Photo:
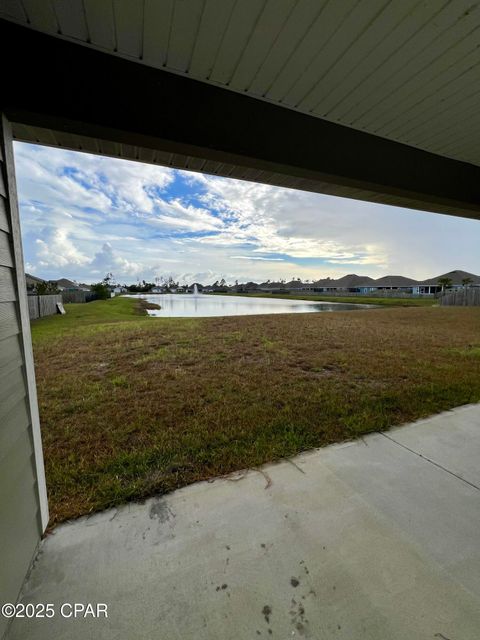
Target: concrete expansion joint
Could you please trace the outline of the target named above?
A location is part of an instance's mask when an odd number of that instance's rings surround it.
[[[470,486],[479,491],[480,491],[480,487],[464,478],[438,463],[401,443],[395,440],[395,439],[383,432],[377,432],[381,435],[395,444],[399,446],[420,458],[453,476],[464,483]]]

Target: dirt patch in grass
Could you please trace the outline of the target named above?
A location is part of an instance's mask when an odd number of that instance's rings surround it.
[[[130,313],[134,300],[115,313],[108,306],[119,304],[108,300],[104,319],[99,306],[96,322],[81,316],[66,328],[61,317],[54,318],[59,328],[55,338],[38,323],[33,324],[35,357],[52,525],[63,520],[244,468],[252,467],[306,450],[420,418],[461,404],[480,401],[480,358],[474,356],[480,348],[480,309],[456,308],[383,309],[351,312],[194,319],[143,318]]]
[[[138,301],[139,308],[141,311],[152,310],[158,310],[162,308],[159,304],[153,303],[143,299],[142,299]]]

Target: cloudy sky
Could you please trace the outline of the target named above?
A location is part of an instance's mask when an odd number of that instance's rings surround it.
[[[377,277],[389,274],[403,275],[424,279],[456,268],[480,274],[480,222],[238,181],[46,147],[15,143],[15,153],[26,271],[46,279],[68,278],[90,283],[100,280],[110,271],[121,283],[170,275],[183,282],[199,281],[209,283],[223,277],[230,282],[251,280],[334,277],[352,273]]]

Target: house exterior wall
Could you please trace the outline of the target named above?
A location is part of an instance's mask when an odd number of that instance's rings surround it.
[[[39,425],[29,321],[22,253],[13,161],[13,154],[10,125],[0,114],[0,602],[16,602],[21,587],[48,519],[44,473],[40,442]],[[0,616],[0,639],[6,631],[7,619]]]

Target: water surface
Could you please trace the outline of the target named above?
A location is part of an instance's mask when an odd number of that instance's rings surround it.
[[[197,294],[142,294],[134,297],[138,297],[161,306],[159,310],[148,310],[149,315],[157,317],[206,317],[275,314],[296,313],[308,313],[359,310],[357,309],[373,308],[373,305],[326,302],[269,298],[261,298],[238,296],[215,295]]]

